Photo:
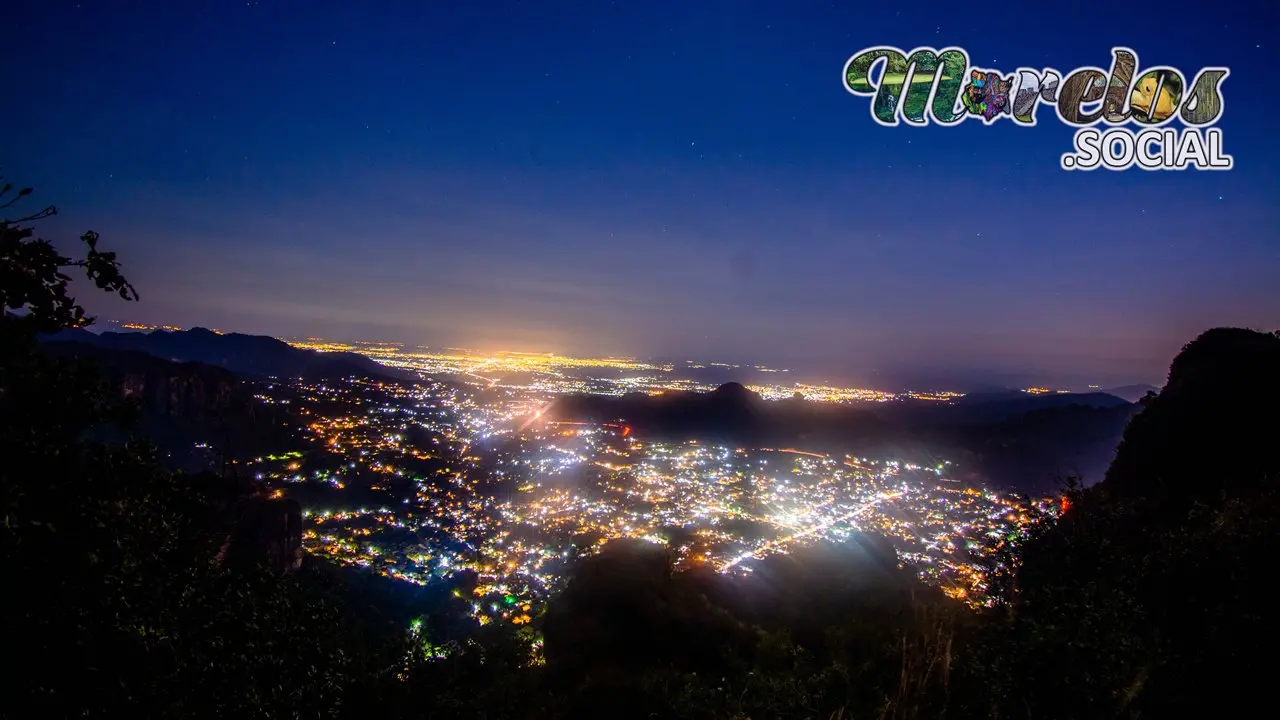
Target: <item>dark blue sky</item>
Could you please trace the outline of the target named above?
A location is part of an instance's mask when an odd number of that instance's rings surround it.
[[[61,241],[92,227],[117,251],[144,301],[132,308],[94,297],[90,307],[107,317],[288,335],[404,340],[446,345],[782,362],[858,379],[872,370],[1015,373],[1061,382],[1157,380],[1180,345],[1213,324],[1280,327],[1280,183],[1277,176],[1277,9],[1270,2],[840,3],[788,2],[342,2],[315,0],[128,2],[24,0],[6,12],[8,109],[0,120],[4,174],[63,211],[41,234]],[[1038,126],[878,127],[870,118],[869,101],[843,91],[840,73],[851,53],[878,44],[966,48],[976,66],[1107,67],[1115,44],[1135,48],[1142,67],[1228,65],[1222,131],[1237,168],[1230,172],[1062,172],[1057,166],[1074,133],[1044,108]]]

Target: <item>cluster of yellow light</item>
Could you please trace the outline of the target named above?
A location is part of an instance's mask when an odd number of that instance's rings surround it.
[[[120,327],[130,330],[143,331],[150,331],[161,330],[173,332],[182,330],[182,328],[168,325],[151,325],[139,323],[127,322],[121,322]],[[221,334],[221,331],[213,331]]]
[[[548,353],[536,353],[509,351],[485,354],[454,348],[443,352],[433,352],[424,348],[408,349],[398,345],[381,343],[337,343],[315,338],[285,340],[290,344],[299,348],[323,351],[357,351],[379,361],[388,356],[396,359],[426,361],[461,372],[485,370],[496,372],[539,372],[567,368],[607,368],[619,370],[670,370],[671,367],[639,362],[632,358],[586,358],[565,356]]]
[[[318,338],[308,338],[303,340],[287,340],[284,341],[295,347],[322,352],[351,352],[357,350],[357,346],[351,344],[328,341]]]
[[[943,402],[947,402],[955,400],[964,396],[964,393],[951,391],[930,391],[926,392],[918,391],[909,391],[905,393],[906,397],[915,400]]]
[[[630,392],[641,392],[655,395],[667,391],[711,391],[716,385],[678,376],[681,369],[713,368],[733,370],[745,367],[760,372],[778,373],[790,371],[760,366],[742,366],[723,362],[699,363],[690,360],[681,368],[668,364],[647,363],[631,358],[606,357],[596,358],[513,351],[485,353],[453,348],[441,351],[372,342],[338,343],[316,338],[285,340],[296,347],[325,352],[358,352],[389,366],[434,375],[454,375],[469,383],[483,387],[516,389],[551,394],[583,393],[620,395]],[[839,403],[882,402],[904,399],[947,402],[962,397],[963,393],[948,391],[912,391],[897,393],[875,389],[802,383],[787,384],[755,384],[748,388],[769,400],[788,398],[798,393],[811,401]],[[591,374],[592,370],[605,371],[601,374]]]
[[[863,388],[845,388],[797,383],[791,386],[781,385],[756,385],[748,386],[749,389],[767,399],[778,399],[792,397],[796,393],[800,393],[805,399],[820,402],[888,402],[898,398],[895,393]]]
[[[1059,394],[1070,394],[1072,391],[1068,389],[1054,389],[1039,387],[1030,387],[1022,389],[1022,392],[1034,395],[1041,395],[1054,393]]]

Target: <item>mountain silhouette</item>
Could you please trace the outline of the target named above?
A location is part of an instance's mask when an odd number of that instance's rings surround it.
[[[1130,402],[1136,402],[1142,399],[1150,392],[1158,392],[1161,388],[1146,384],[1135,384],[1129,385],[1121,386],[1105,390],[1105,393],[1124,399]]]
[[[294,347],[275,338],[237,333],[220,333],[197,327],[189,330],[175,331],[158,330],[146,333],[116,332],[93,333],[85,330],[70,330],[48,337],[46,341],[70,341],[116,350],[138,351],[176,362],[197,362],[220,367],[245,376],[320,379],[332,379],[355,376],[373,379],[417,380],[417,375],[385,366],[359,354],[347,352],[326,353]]]
[[[1131,421],[1103,482],[1070,496],[1069,507],[1056,524],[1046,525],[1024,549],[1010,634],[1023,639],[1008,663],[1020,671],[1027,689],[1028,717],[1244,717],[1269,700],[1274,666],[1265,650],[1275,643],[1274,563],[1276,530],[1280,525],[1280,467],[1275,452],[1280,434],[1280,336],[1232,327],[1209,330],[1188,344],[1172,362],[1165,387]]]
[[[890,403],[879,407],[877,411],[884,419],[906,425],[995,423],[1018,417],[1037,410],[1075,406],[1102,408],[1121,407],[1129,405],[1124,399],[1105,393],[1057,393],[1034,395],[1018,391],[970,394],[949,403],[920,401],[916,402]]]
[[[1004,488],[1034,493],[1054,493],[1062,476],[1077,475],[1094,482],[1103,476],[1135,405],[1106,394],[1032,396],[1001,393],[953,404],[918,401],[884,404],[849,405],[812,402],[796,397],[770,402],[737,383],[728,383],[708,393],[672,392],[655,395],[635,393],[620,397],[577,395],[561,397],[548,412],[550,418],[580,422],[627,423],[638,436],[674,441],[697,439],[749,447],[799,447],[817,451],[860,452],[928,461],[944,459],[962,462],[964,472]]]
[[[1223,494],[1236,496],[1257,490],[1260,483],[1274,482],[1275,450],[1280,439],[1280,423],[1274,411],[1280,404],[1280,336],[1232,327],[1209,330],[1187,345],[1171,364],[1166,386],[1129,425],[1105,481],[1107,491],[1116,498],[1140,498],[1183,505],[1199,501],[1208,502]]]
[[[675,391],[656,395],[634,393],[619,397],[588,395],[570,395],[559,398],[549,411],[550,417],[567,420],[605,422],[626,421],[636,432],[655,437],[712,439],[735,444],[754,444],[764,441],[769,430],[766,416],[767,403],[757,394],[737,383],[728,383],[709,393]]]

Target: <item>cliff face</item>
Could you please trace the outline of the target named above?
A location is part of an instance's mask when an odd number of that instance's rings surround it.
[[[135,371],[125,373],[121,379],[122,395],[127,398],[133,398],[140,402],[145,412],[168,417],[196,418],[207,419],[223,414],[233,407],[237,384],[234,378],[228,374],[205,371],[201,372],[188,365],[173,365],[173,372]]]
[[[234,403],[239,382],[235,375],[222,368],[196,362],[178,363],[140,352],[112,350],[76,342],[50,342],[43,346],[47,352],[56,356],[83,359],[95,363],[109,380],[120,385],[123,396],[139,401],[143,411],[159,415],[189,417],[206,416],[231,407]]]
[[[243,381],[226,369],[196,362],[178,363],[141,352],[113,350],[76,342],[48,342],[43,347],[48,353],[94,362],[111,382],[116,384],[123,397],[136,403],[139,411],[132,426],[108,428],[102,432],[103,439],[116,440],[133,435],[144,437],[156,445],[171,466],[191,472],[221,465],[220,460],[272,451],[291,434],[285,421],[289,411],[283,407],[261,407],[252,398],[252,383]]]

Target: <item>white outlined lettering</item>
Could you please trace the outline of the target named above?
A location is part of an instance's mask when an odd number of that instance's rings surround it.
[[[969,66],[969,52],[955,46],[942,49],[921,46],[908,52],[894,46],[872,46],[853,54],[843,66],[842,84],[850,94],[871,98],[871,119],[881,126],[897,126],[954,125],[974,118],[989,126],[1004,116],[1020,127],[1035,127],[1040,104],[1052,104],[1060,122],[1078,128],[1073,140],[1074,150],[1061,156],[1060,165],[1064,170],[1125,169],[1135,167],[1145,170],[1232,170],[1234,158],[1224,152],[1222,130],[1213,126],[1226,111],[1221,85],[1231,72],[1224,66],[1203,67],[1188,84],[1186,75],[1171,66],[1142,67],[1136,50],[1122,46],[1113,47],[1109,72],[1097,66],[1083,66],[1065,74],[1053,68],[1035,69],[1020,66],[1008,76],[1002,70]],[[999,102],[981,82],[992,76],[1010,80],[1006,105],[992,117],[984,117],[990,102]],[[1062,95],[1068,81],[1084,73],[1091,78],[1089,84],[1072,83],[1072,94],[1082,93],[1077,99]],[[1133,66],[1127,85],[1117,75],[1122,59]],[[939,91],[956,95],[948,111]],[[1176,115],[1183,122],[1183,129],[1166,128]],[[919,68],[933,66],[932,74]]]
[[[1127,128],[1115,127],[1104,130],[1094,127],[1079,129],[1074,138],[1074,152],[1062,155],[1060,163],[1061,169],[1090,171],[1102,168],[1119,171],[1135,167],[1149,171],[1172,170],[1231,170],[1234,165],[1233,157],[1223,152],[1221,128],[1210,128],[1206,130],[1188,129],[1181,132],[1167,128],[1149,128],[1136,133]],[[1159,146],[1158,153],[1152,146]]]

